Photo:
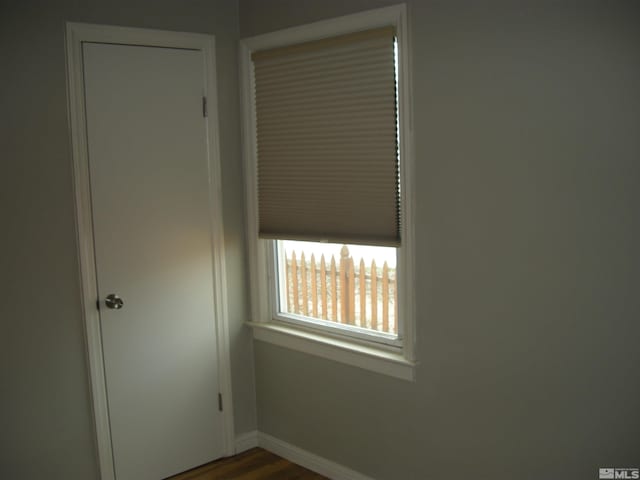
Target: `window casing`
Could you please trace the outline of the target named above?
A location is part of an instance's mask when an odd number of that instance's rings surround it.
[[[412,163],[411,120],[409,109],[409,78],[406,9],[403,4],[268,34],[243,40],[241,44],[241,61],[243,88],[243,134],[245,163],[250,270],[251,274],[252,325],[255,338],[402,378],[413,379],[414,338],[413,278]],[[256,149],[256,113],[253,99],[254,83],[251,53],[262,48],[274,48],[383,26],[394,26],[397,38],[397,73],[398,141],[400,154],[401,212],[401,246],[397,248],[394,287],[387,291],[387,295],[394,294],[397,298],[393,304],[394,311],[386,331],[373,331],[371,320],[362,329],[362,312],[354,316],[353,322],[327,321],[319,313],[315,320],[286,306],[287,300],[283,292],[284,278],[292,278],[278,253],[283,247],[279,240],[259,239],[257,234]],[[362,285],[371,283],[371,267],[366,267],[363,274],[370,276]]]

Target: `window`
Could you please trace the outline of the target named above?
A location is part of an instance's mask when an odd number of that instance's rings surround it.
[[[398,333],[396,248],[388,247],[278,240],[276,244],[277,302],[276,316],[284,321],[305,326],[311,325],[355,338],[368,339],[382,344],[397,345]]]
[[[411,165],[408,61],[405,6],[394,6],[252,38],[242,41],[243,118],[246,174],[253,325],[255,338],[403,378],[413,378],[413,343]]]

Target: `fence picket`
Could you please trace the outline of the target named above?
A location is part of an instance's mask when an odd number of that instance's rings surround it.
[[[336,279],[337,275],[336,268],[336,263],[335,258],[332,254],[331,261],[331,270],[330,274],[331,288],[331,296],[332,316],[331,320],[338,322],[337,309],[337,300],[338,296],[337,292]]]
[[[389,269],[386,260],[383,265],[382,276],[382,330],[385,332],[389,332]]]
[[[377,272],[375,260],[372,260],[371,269],[371,328],[378,331],[377,315],[377,311],[378,307],[377,302]]]
[[[366,270],[365,266],[364,259],[361,258],[359,265],[359,282],[360,304],[360,325],[362,328],[366,328]]]
[[[290,282],[291,267],[288,262],[286,258],[286,253],[285,256],[285,278],[286,292],[286,296],[287,312],[292,312],[291,298],[289,294],[291,291],[291,280]]]
[[[306,316],[308,315],[308,300],[307,277],[307,267],[304,253],[302,251],[300,261],[301,286],[302,296],[302,308],[301,313]]]
[[[340,323],[348,323],[347,319],[348,311],[348,302],[347,291],[348,287],[347,282],[347,265],[348,249],[345,244],[341,250],[341,254],[339,272],[340,282],[339,280],[340,294]]]
[[[317,290],[316,267],[316,262],[314,254],[312,254],[311,257],[310,273],[311,279],[311,293],[312,313],[312,317],[317,318],[318,316],[318,299]]]
[[[291,268],[292,288],[292,297],[293,309],[292,313],[299,313],[298,304],[298,291],[297,268],[297,264],[295,251],[293,251],[292,254]]]
[[[355,271],[353,258],[349,257],[347,264],[348,286],[348,323],[354,325],[355,325]]]
[[[322,318],[326,320],[328,312],[327,303],[327,294],[326,264],[324,254],[321,255],[320,270],[320,276],[321,280],[320,284],[321,290],[321,312]]]
[[[393,305],[394,317],[393,332],[396,333],[398,332],[398,294],[397,296],[398,287],[397,270],[394,276],[393,289]]]

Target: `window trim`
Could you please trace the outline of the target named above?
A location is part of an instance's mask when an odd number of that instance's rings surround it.
[[[414,380],[415,353],[414,258],[414,179],[413,124],[410,105],[411,93],[410,48],[406,4],[400,4],[282,30],[241,40],[239,52],[241,91],[242,136],[246,202],[247,240],[252,321],[247,323],[252,327],[255,339],[408,380]],[[330,329],[320,330],[278,320],[273,313],[277,301],[275,287],[277,273],[273,261],[273,240],[258,239],[256,155],[256,115],[253,97],[255,87],[251,57],[253,51],[277,47],[389,25],[395,26],[398,43],[398,81],[399,131],[401,158],[401,232],[402,244],[398,251],[398,311],[401,322],[402,345],[397,347],[350,337],[337,335]]]

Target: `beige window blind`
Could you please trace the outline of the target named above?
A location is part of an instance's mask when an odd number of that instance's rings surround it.
[[[259,233],[262,238],[292,239],[397,246],[400,242],[400,207],[396,110],[394,30],[388,27],[253,53],[257,131],[257,156]]]

